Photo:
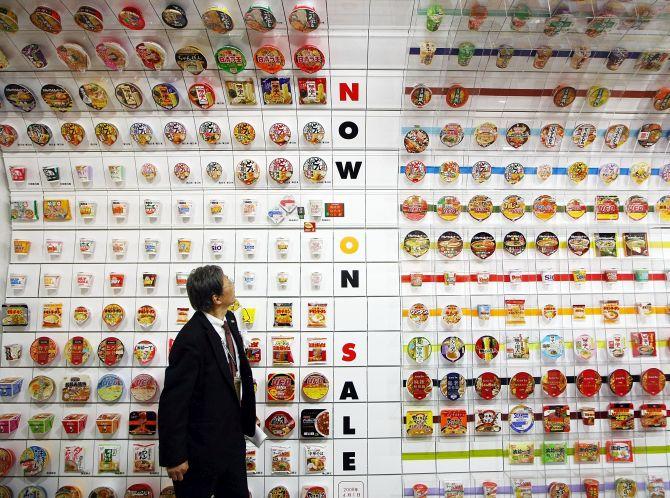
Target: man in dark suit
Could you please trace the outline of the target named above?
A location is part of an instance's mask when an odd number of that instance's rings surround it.
[[[244,435],[254,436],[256,423],[254,386],[251,369],[246,357],[243,343],[234,314],[227,309],[235,300],[234,285],[218,266],[208,265],[196,269],[188,276],[187,293],[195,314],[177,335],[169,355],[169,365],[166,369],[164,387],[161,394],[158,415],[160,465],[167,468],[168,474],[173,481],[177,498],[248,498],[245,458],[246,450]]]

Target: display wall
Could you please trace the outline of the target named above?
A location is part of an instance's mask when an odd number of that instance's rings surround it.
[[[192,312],[184,288],[189,270],[204,263],[219,264],[235,281],[238,301],[233,307],[247,344],[257,386],[258,415],[269,438],[258,448],[247,445],[248,484],[253,497],[363,498],[494,496],[663,497],[668,484],[667,397],[669,234],[662,228],[670,218],[667,112],[670,102],[666,2],[458,3],[396,0],[228,2],[68,2],[0,3],[1,146],[11,228],[0,251],[7,259],[0,370],[0,496],[111,496],[169,496],[170,479],[159,467],[155,415],[171,342]]]

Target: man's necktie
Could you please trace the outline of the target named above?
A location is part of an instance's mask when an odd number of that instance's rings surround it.
[[[232,379],[235,379],[237,372],[237,361],[235,357],[235,353],[234,340],[232,334],[228,325],[225,320],[223,326],[226,344],[227,359]]]

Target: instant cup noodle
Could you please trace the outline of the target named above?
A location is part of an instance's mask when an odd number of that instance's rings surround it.
[[[531,133],[530,127],[524,123],[516,123],[509,127],[506,133],[506,139],[508,144],[515,148],[519,148],[525,144],[529,140]]]
[[[143,123],[133,123],[130,128],[130,136],[138,145],[143,146],[147,145],[152,142],[153,136],[153,132],[149,124]]]
[[[275,123],[270,126],[268,133],[269,137],[273,143],[280,146],[284,146],[289,143],[291,136],[291,130],[286,124],[282,123]]]
[[[161,14],[161,17],[164,23],[169,26],[176,29],[181,29],[185,28],[188,24],[188,19],[184,9],[178,5],[174,4],[170,4],[165,7]]]
[[[189,99],[193,105],[204,110],[211,108],[215,102],[215,94],[213,88],[208,84],[204,82],[198,82],[200,83],[195,83],[189,87],[188,92]]]
[[[553,54],[553,47],[545,45],[541,45],[535,49],[535,56],[533,62],[533,67],[536,69],[544,69],[549,60]]]
[[[30,251],[31,245],[31,241],[23,239],[13,239],[12,244],[14,253],[21,256],[28,255]]]
[[[185,288],[187,283],[188,277],[189,274],[185,272],[176,272],[175,277],[175,282],[177,287],[180,288]]]
[[[205,27],[217,33],[225,34],[231,31],[234,26],[233,20],[228,10],[224,7],[211,7],[202,14],[202,21]]]
[[[31,43],[26,45],[21,49],[21,53],[24,57],[31,65],[37,69],[41,69],[47,67],[48,63],[47,59],[39,45],[35,43]]]
[[[182,70],[194,75],[198,75],[207,69],[208,65],[206,57],[198,47],[190,45],[178,49],[175,53],[175,62]]]
[[[46,246],[47,254],[51,256],[58,256],[62,254],[63,247],[63,243],[61,240],[47,239],[46,242]]]
[[[25,274],[15,274],[13,273],[9,275],[10,287],[15,291],[20,291],[24,289],[26,282],[26,278],[27,278]]]
[[[249,8],[243,17],[246,27],[256,32],[265,33],[274,29],[277,22],[269,2],[256,0]]]
[[[26,181],[27,169],[26,167],[14,166],[10,166],[10,173],[12,182],[17,183],[22,183]]]
[[[320,238],[311,238],[309,241],[309,246],[310,254],[314,257],[320,257],[323,250],[323,240]]]
[[[277,252],[280,256],[284,256],[288,255],[289,247],[289,239],[281,237],[280,237],[276,239],[275,243],[275,247]]]
[[[458,50],[457,61],[460,66],[467,67],[470,63],[474,55],[475,51],[475,45],[470,42],[466,41],[462,42],[458,45]]]
[[[191,239],[184,238],[181,238],[177,239],[177,250],[178,254],[183,255],[187,255],[191,253],[192,243]]]
[[[425,151],[429,145],[430,141],[428,133],[419,127],[415,127],[415,128],[407,132],[404,138],[404,144],[405,148],[408,153],[420,153]]]
[[[79,201],[78,205],[79,207],[79,213],[83,220],[91,220],[95,218],[96,210],[96,202]]]
[[[210,212],[212,216],[215,220],[219,220],[223,217],[224,213],[225,201],[216,199],[211,199],[209,205],[210,203]]]
[[[67,89],[60,85],[54,84],[47,84],[42,87],[40,92],[43,100],[51,109],[57,112],[66,112],[72,110],[73,106],[73,100]]]
[[[86,106],[96,110],[102,110],[108,105],[109,99],[106,90],[100,85],[96,83],[85,83],[79,87],[79,96]]]
[[[39,123],[30,123],[27,128],[27,134],[30,140],[36,145],[43,147],[49,143],[53,135],[51,129],[47,125]]]
[[[602,86],[597,85],[590,87],[587,91],[587,102],[590,107],[598,108],[606,104],[610,97],[611,93],[609,89]]]
[[[660,111],[664,111],[670,109],[670,88],[664,87],[657,91],[652,100],[653,105],[654,109]]]
[[[4,7],[0,7],[0,31],[12,33],[18,31],[18,19],[15,13],[11,9]]]
[[[173,169],[173,172],[176,178],[184,182],[190,175],[190,167],[185,163],[176,163]],[[189,201],[179,200],[177,206],[178,210],[178,214],[182,217],[190,217],[191,204]]]
[[[278,272],[276,276],[277,283],[280,288],[284,288],[288,285],[289,279],[289,274],[285,272]]]
[[[615,71],[619,69],[623,63],[628,57],[629,51],[622,47],[614,47],[610,52],[607,57],[606,63],[606,67],[608,70]]]
[[[412,89],[410,93],[410,101],[414,106],[418,108],[422,108],[426,106],[431,101],[432,95],[432,90],[428,87],[422,84],[419,84]]]
[[[81,144],[85,137],[85,130],[80,124],[71,122],[61,124],[61,135],[66,142],[76,147]]]
[[[294,62],[297,67],[304,72],[310,74],[314,73],[322,69],[325,63],[325,57],[319,48],[313,45],[304,45],[296,50],[294,54]]]
[[[313,183],[323,183],[326,179],[328,168],[326,163],[321,157],[311,157],[306,159],[303,165],[303,177],[307,180]]]
[[[114,94],[121,105],[126,108],[131,110],[138,109],[142,106],[142,102],[144,102],[144,98],[142,95],[142,91],[138,86],[133,83],[119,83],[114,89]]]
[[[514,49],[512,46],[503,44],[498,47],[498,51],[496,61],[496,67],[503,69],[507,68],[514,54]]]
[[[59,288],[61,277],[59,274],[44,274],[43,277],[43,284],[45,289],[50,290],[54,290]]]
[[[162,70],[166,60],[166,53],[163,47],[159,43],[148,41],[143,41],[136,45],[135,48],[136,53],[142,62],[145,68],[155,71]]]
[[[293,166],[287,159],[283,158],[274,158],[271,162],[268,167],[268,173],[271,179],[280,184],[286,184],[292,178],[293,172]]]
[[[634,68],[641,71],[649,71],[656,72],[660,70],[663,64],[668,57],[668,53],[657,51],[644,51],[639,54]]]
[[[514,6],[512,18],[510,22],[510,27],[515,31],[520,31],[526,24],[528,19],[531,17],[532,13],[529,7],[524,3],[519,3]]]
[[[57,166],[42,166],[42,172],[47,182],[52,183],[60,183],[60,168]]]
[[[566,107],[572,104],[577,96],[577,92],[575,88],[571,86],[565,85],[560,85],[554,89],[552,98],[554,105],[561,108]]]
[[[320,218],[323,213],[323,201],[319,200],[311,199],[309,201],[309,212],[311,217],[316,218]]]
[[[249,271],[245,271],[243,274],[243,280],[245,287],[249,288],[253,288],[255,284],[256,279],[256,275],[255,272]]]
[[[639,145],[645,148],[650,148],[658,142],[662,136],[662,128],[660,124],[654,123],[646,123],[641,126],[638,132],[637,140]]]
[[[36,100],[34,95],[30,89],[22,85],[13,83],[5,86],[3,92],[7,101],[15,107],[24,112],[30,112],[36,107]]]
[[[582,68],[587,62],[591,56],[591,50],[586,46],[579,46],[574,49],[573,50],[570,61],[570,64],[573,69],[578,70]]]
[[[227,45],[218,49],[215,54],[215,60],[219,69],[223,70],[231,74],[238,74],[246,68],[246,57],[240,49],[231,45]]]
[[[112,252],[117,256],[123,256],[126,252],[127,245],[127,241],[124,239],[112,239]]]
[[[134,346],[133,355],[137,360],[140,365],[146,365],[150,363],[153,359],[155,355],[156,351],[156,347],[151,341],[147,340],[141,340]]]
[[[292,28],[303,33],[308,33],[314,31],[319,27],[321,20],[311,1],[297,1],[289,16],[288,21]]]
[[[421,273],[411,273],[410,276],[410,285],[413,287],[421,287],[423,283],[423,274]]]
[[[436,43],[428,41],[422,41],[419,47],[419,59],[421,64],[428,65],[432,63],[434,55],[436,51],[437,47]]]
[[[464,106],[467,102],[469,98],[469,91],[461,85],[456,84],[451,86],[446,90],[445,95],[445,100],[448,106],[454,108],[459,108]]]
[[[120,71],[126,68],[128,60],[128,55],[124,48],[119,44],[115,42],[100,42],[95,46],[96,53],[107,68],[116,71]]]
[[[128,214],[128,203],[125,201],[112,200],[112,216],[120,220],[125,219]]]
[[[136,401],[143,402],[149,401],[155,397],[158,390],[158,384],[152,376],[148,374],[139,374],[132,379],[130,389],[131,395]]]
[[[598,480],[590,478],[584,479],[583,484],[585,492],[587,498],[599,498],[599,492],[600,484]]]
[[[475,2],[472,6],[470,10],[470,16],[468,20],[468,29],[472,31],[479,31],[479,30],[488,16],[488,8],[484,5]]]
[[[490,280],[490,273],[485,271],[483,272],[478,272],[476,275],[478,285],[479,284],[488,284]]]
[[[142,30],[145,26],[145,21],[142,12],[138,8],[131,6],[124,6],[119,12],[117,17],[119,22],[124,26],[129,29],[134,30]]]
[[[303,136],[306,142],[310,144],[315,145],[322,143],[322,142],[325,137],[325,130],[323,126],[319,123],[315,121],[312,121],[305,124],[303,128]]]
[[[220,256],[223,252],[224,247],[224,243],[223,239],[211,239],[210,242],[210,249],[213,255],[218,256]]]
[[[42,6],[38,6],[30,15],[29,17],[34,26],[41,30],[51,34],[59,34],[62,29],[61,18],[58,12],[50,7]]]
[[[70,71],[81,72],[86,71],[90,66],[90,60],[88,55],[80,45],[73,43],[65,43],[56,47],[56,52],[59,59]]]
[[[430,32],[434,32],[438,30],[443,20],[445,12],[443,7],[437,3],[432,3],[428,8],[426,14],[426,29]]]
[[[649,280],[649,269],[645,268],[637,268],[639,269],[634,269],[633,274],[634,272],[634,280],[637,282],[645,282]]]
[[[186,218],[190,218],[192,210],[192,205],[191,201],[181,199],[177,201],[177,215],[181,218],[185,219]]]
[[[245,255],[249,256],[253,256],[256,252],[257,242],[255,238],[244,238],[242,242],[242,248]]]
[[[498,131],[497,126],[493,123],[489,122],[485,122],[476,127],[474,134],[476,143],[482,147],[487,147],[493,144],[496,140],[498,135]]]
[[[155,288],[157,280],[157,274],[155,273],[146,273],[146,272],[142,274],[142,283],[144,288],[151,289]]]
[[[144,241],[144,251],[148,256],[152,256],[158,254],[158,250],[160,242],[159,239],[147,238]]]
[[[76,283],[80,289],[88,289],[91,287],[93,280],[93,274],[84,272],[78,272],[76,275]]]
[[[251,220],[255,218],[257,209],[257,202],[252,199],[243,199],[242,204],[242,214],[247,218]]]
[[[79,238],[79,249],[82,255],[93,255],[95,248],[95,239],[85,238]]]
[[[201,123],[198,129],[198,133],[201,139],[208,144],[216,144],[221,138],[221,130],[218,124],[211,121],[206,121]]]
[[[254,54],[254,62],[257,68],[270,74],[275,74],[284,68],[285,64],[285,59],[283,54],[279,48],[271,45],[262,45]]]
[[[172,84],[166,83],[160,83],[151,88],[152,97],[155,103],[160,107],[167,110],[171,110],[179,106],[179,95],[176,89]]]
[[[109,284],[112,289],[120,289],[124,287],[125,279],[125,274],[113,272],[109,274]]]
[[[0,146],[5,147],[9,147],[14,144],[18,137],[18,133],[15,128],[10,125],[4,124],[0,124]]]
[[[88,6],[81,6],[73,16],[75,23],[84,30],[97,33],[103,30],[103,15],[95,8]]]

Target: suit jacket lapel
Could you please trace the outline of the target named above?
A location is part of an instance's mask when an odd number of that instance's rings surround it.
[[[198,312],[200,315],[200,319],[206,331],[207,336],[216,358],[218,366],[223,376],[234,391],[234,381],[233,381],[223,347],[220,336],[214,329],[211,323],[204,314],[205,313]]]

